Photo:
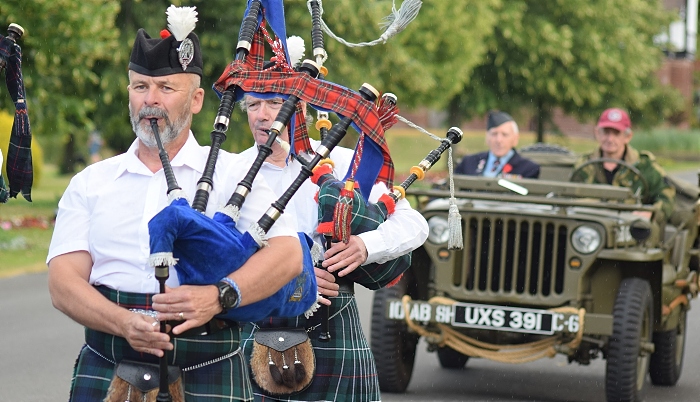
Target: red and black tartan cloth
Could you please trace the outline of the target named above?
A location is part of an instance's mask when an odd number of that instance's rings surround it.
[[[75,365],[69,401],[100,401],[104,399],[113,376],[116,362],[126,359],[158,364],[159,358],[153,355],[137,352],[131,348],[127,341],[123,338],[86,328],[85,335],[86,343],[81,350]],[[183,381],[185,392],[185,397],[188,402],[208,402],[253,401],[252,391],[245,361],[241,349],[237,354],[215,363],[183,372]],[[225,356],[239,349],[241,336],[240,327],[234,326],[209,335],[173,338],[174,352],[169,352],[169,364],[177,365],[184,369]],[[96,288],[107,298],[125,308],[150,309],[152,294],[145,294],[121,292],[102,286]]]
[[[264,52],[262,31],[258,29],[254,37],[250,53],[243,61],[237,60],[230,63],[213,87],[221,93],[233,85],[246,92],[265,93],[279,93],[293,95],[310,104],[336,113],[344,117],[350,118],[361,131],[382,149],[383,162],[376,180],[386,183],[388,189],[393,187],[394,168],[385,138],[381,120],[374,104],[364,99],[357,93],[330,82],[316,79],[304,73],[292,71],[262,71]],[[294,138],[294,147],[297,152],[311,152],[305,123],[300,118],[300,113],[297,113],[295,132],[289,137]]]
[[[6,84],[11,97],[15,105],[15,113],[6,162],[7,177],[9,184],[9,196],[15,198],[20,191],[24,198],[31,203],[31,189],[33,181],[33,175],[31,151],[31,134],[26,102],[25,91],[21,69],[21,47],[9,38],[0,35],[0,58],[6,62]]]

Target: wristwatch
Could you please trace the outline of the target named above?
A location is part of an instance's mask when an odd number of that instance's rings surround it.
[[[235,290],[230,284],[224,281],[220,281],[216,285],[219,291],[219,302],[222,308],[222,313],[225,313],[236,305],[238,298],[237,292]]]

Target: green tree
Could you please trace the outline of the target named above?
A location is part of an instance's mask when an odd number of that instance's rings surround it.
[[[502,3],[498,11],[499,20],[488,38],[488,50],[480,64],[474,69],[472,79],[462,94],[453,98],[450,107],[452,118],[479,115],[492,108],[515,110],[523,107],[533,113],[537,122],[538,140],[542,141],[546,123],[551,122],[552,110],[559,106],[566,112],[582,118],[598,115],[605,106],[620,106],[635,111],[634,122],[653,124],[677,111],[683,105],[678,93],[661,87],[654,74],[660,66],[664,56],[660,48],[654,45],[653,37],[666,28],[672,16],[663,10],[661,2],[645,0],[617,0],[599,1],[577,0],[514,0]]]
[[[73,1],[69,0],[4,0],[0,5],[3,27],[12,22],[20,24],[26,31],[20,43],[23,50],[23,72],[27,96],[28,108],[33,135],[47,143],[46,149],[55,149],[63,145],[66,150],[83,147],[87,132],[93,127],[90,115],[100,101],[100,94],[92,89],[101,81],[94,68],[100,60],[109,60],[117,45],[118,31],[114,25],[114,18],[119,9],[119,3],[94,0]],[[71,171],[76,158],[76,154],[64,153],[61,164],[63,172]],[[2,110],[13,112],[14,107],[9,96],[0,96],[0,106]],[[55,151],[52,156],[53,162],[59,159]]]
[[[381,91],[396,93],[400,106],[432,105],[441,108],[468,83],[472,68],[481,61],[486,49],[485,39],[497,21],[495,7],[502,3],[498,0],[465,0],[460,2],[438,1],[425,1],[416,19],[402,32],[385,43],[371,47],[348,47],[325,35],[326,49],[329,55],[326,65],[330,71],[328,79],[354,89],[359,88],[363,82],[368,82]],[[383,18],[391,13],[392,1],[356,0],[336,0],[324,2],[324,21],[336,35],[354,43],[371,41],[381,36]],[[307,40],[307,58],[310,52],[310,17],[305,5],[306,1],[287,2],[288,33],[301,36]],[[402,2],[396,1],[397,8]]]

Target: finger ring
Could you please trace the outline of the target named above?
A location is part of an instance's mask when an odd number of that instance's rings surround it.
[[[185,320],[184,315],[183,311],[182,313],[181,311],[178,315],[181,321],[182,319],[183,321]]]

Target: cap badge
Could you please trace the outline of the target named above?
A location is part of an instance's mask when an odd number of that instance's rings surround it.
[[[185,38],[177,49],[178,55],[178,59],[182,67],[183,71],[186,71],[187,67],[194,58],[194,45],[191,39]]]
[[[617,110],[611,110],[608,115],[608,119],[613,122],[617,122],[621,120],[622,116],[620,112]]]

